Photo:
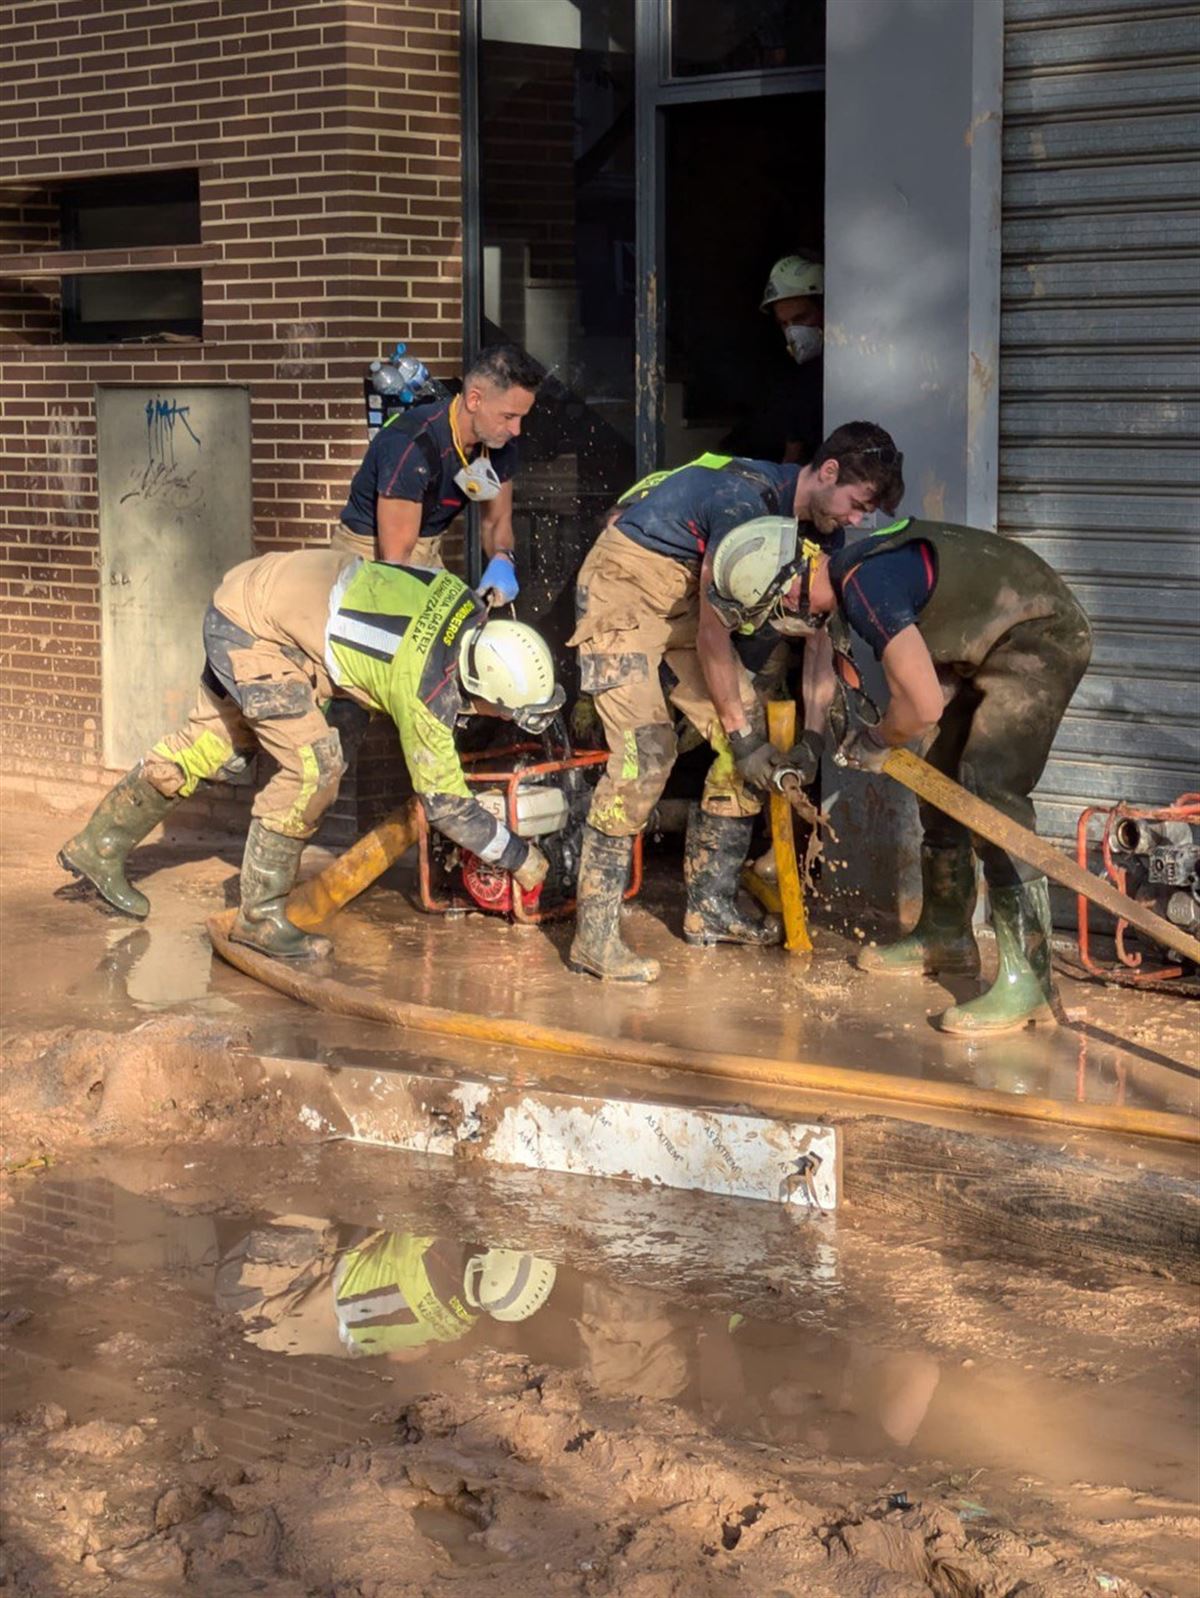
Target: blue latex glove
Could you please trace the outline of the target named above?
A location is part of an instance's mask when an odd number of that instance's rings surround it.
[[[478,588],[479,594],[486,598],[490,589],[496,595],[495,603],[508,604],[515,600],[519,591],[519,586],[512,557],[505,552],[492,557],[482,574]]]

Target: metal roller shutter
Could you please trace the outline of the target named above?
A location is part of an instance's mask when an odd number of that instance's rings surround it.
[[[1040,830],[1061,840],[1072,835],[1080,808],[1094,802],[1164,803],[1200,784],[1200,450],[1197,443],[1200,402],[1200,6],[1153,0],[1005,0],[1005,49],[999,520],[1001,529],[1028,542],[1067,578],[1090,614],[1097,635],[1093,662],[1060,733],[1038,794]]]

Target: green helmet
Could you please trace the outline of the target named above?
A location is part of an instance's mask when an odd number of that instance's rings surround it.
[[[820,262],[801,255],[789,255],[777,260],[771,269],[760,305],[760,310],[765,313],[778,301],[798,297],[823,296],[824,268]]]

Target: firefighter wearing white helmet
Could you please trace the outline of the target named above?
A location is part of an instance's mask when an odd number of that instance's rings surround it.
[[[734,454],[801,464],[811,459],[823,437],[823,372],[824,270],[820,261],[806,255],[790,254],[773,263],[758,309],[772,320],[782,336],[787,359],[776,356],[761,377],[762,397],[721,442],[720,447]]]
[[[242,564],[228,573],[212,599],[203,627],[206,664],[189,722],[157,742],[101,803],[86,826],[60,853],[60,864],[92,885],[111,906],[138,918],[148,914],[149,902],[124,876],[128,852],[203,782],[243,781],[257,749],[266,748],[278,767],[255,797],[242,870],[241,905],[230,936],[269,955],[295,960],[328,954],[330,940],[300,931],[284,911],[306,841],[336,796],[344,766],[338,732],[324,714],[327,703],[343,697],[393,720],[411,779],[431,825],[490,864],[509,871],[527,891],[544,880],[546,857],[480,806],[468,787],[453,737],[459,718],[470,712],[510,719],[532,733],[546,727],[564,702],[547,645],[533,629],[515,621],[495,619],[462,580],[448,571],[367,562],[333,548],[271,554]]]

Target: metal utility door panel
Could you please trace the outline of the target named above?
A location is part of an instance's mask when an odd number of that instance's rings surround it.
[[[201,623],[212,594],[225,571],[252,555],[252,522],[249,391],[244,387],[163,385],[151,387],[97,387],[97,412],[101,566],[103,750],[106,765],[119,768],[135,762],[151,743],[184,722],[203,666]]]

